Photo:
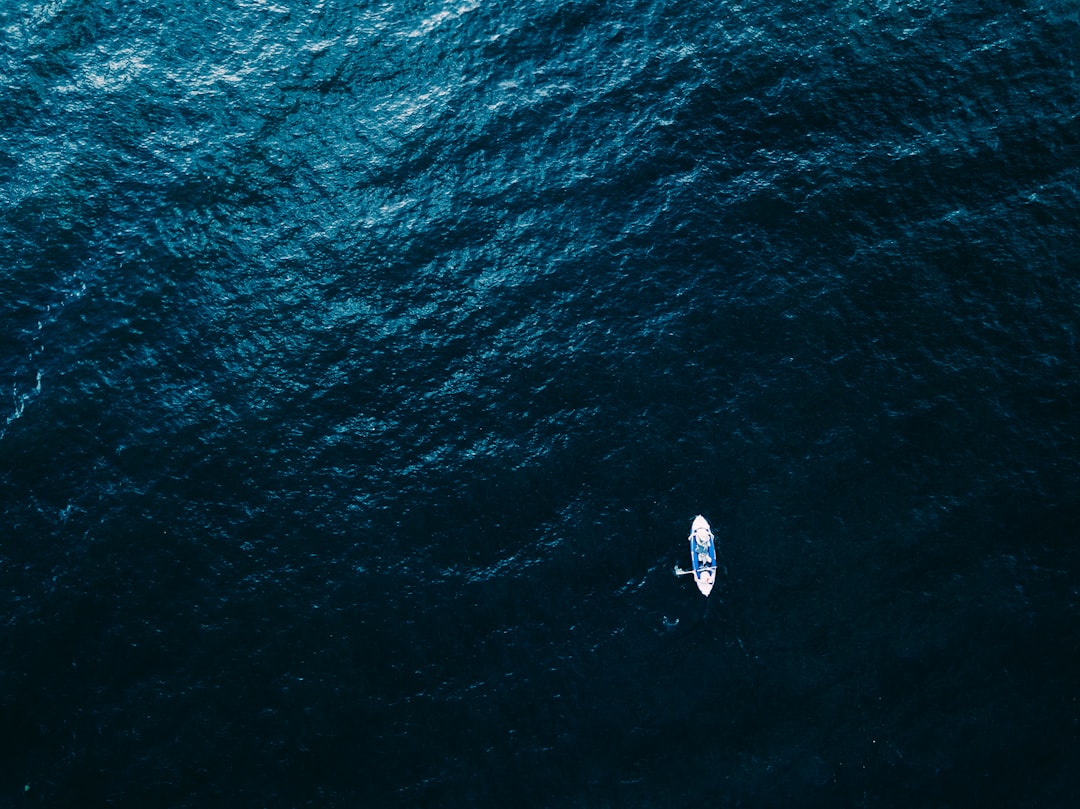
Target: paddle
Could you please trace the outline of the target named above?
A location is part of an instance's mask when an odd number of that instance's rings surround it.
[[[676,565],[674,568],[675,575],[678,576],[692,574],[696,571],[692,570],[683,570]],[[699,568],[697,572],[700,573],[717,570],[716,565],[711,567],[707,567]]]

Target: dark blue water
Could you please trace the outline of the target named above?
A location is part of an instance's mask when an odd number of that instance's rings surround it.
[[[1073,2],[818,0],[797,3],[409,1],[405,2],[11,0],[0,15],[0,805],[55,807],[344,807],[373,806],[1072,807],[1080,788],[1080,376],[1080,18]],[[726,573],[708,601],[671,567],[688,564],[686,536],[695,513],[712,521]]]

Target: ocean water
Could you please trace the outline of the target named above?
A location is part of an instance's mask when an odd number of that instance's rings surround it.
[[[776,4],[682,0],[411,0],[404,2],[13,0],[0,11],[0,799],[2,807],[670,807],[1073,807],[1080,787],[1080,377],[1080,11],[1074,2],[821,0]],[[688,563],[686,536],[696,513],[711,520],[725,569],[709,600],[671,569]]]

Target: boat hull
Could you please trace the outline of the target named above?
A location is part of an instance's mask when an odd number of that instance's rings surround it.
[[[708,597],[716,583],[717,561],[715,539],[708,522],[703,516],[699,515],[693,520],[691,533],[689,537],[692,564],[695,582],[699,590],[704,596]]]

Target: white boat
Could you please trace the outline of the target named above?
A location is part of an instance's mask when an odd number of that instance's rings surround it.
[[[696,583],[701,593],[708,597],[716,581],[717,567],[717,558],[714,535],[708,522],[703,516],[699,515],[694,518],[689,538],[692,566],[691,570],[682,570],[676,566],[676,575],[682,575],[693,574]]]

